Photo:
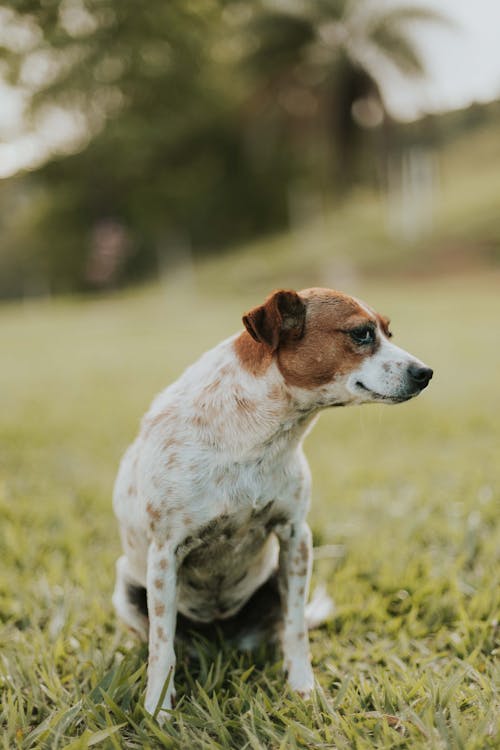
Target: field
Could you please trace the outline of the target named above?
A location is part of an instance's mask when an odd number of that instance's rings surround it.
[[[249,748],[409,748],[498,749],[500,705],[494,687],[498,682],[500,423],[499,274],[490,271],[427,279],[353,280],[349,289],[391,317],[396,341],[434,367],[435,377],[427,391],[415,401],[395,407],[375,406],[326,412],[305,444],[315,482],[311,523],[319,551],[313,581],[324,580],[337,605],[330,625],[312,633],[311,648],[320,687],[310,703],[289,694],[282,679],[279,652],[266,645],[255,658],[231,652],[225,644],[198,643],[199,660],[180,654],[176,678],[179,700],[171,724],[161,730],[143,711],[146,650],[116,623],[110,600],[119,542],[109,500],[118,461],[152,396],[204,350],[238,328],[242,311],[259,302],[272,286],[254,275],[251,285],[234,288],[229,282],[232,260],[227,258],[192,273],[181,273],[167,283],[101,299],[65,300],[6,305],[0,311],[0,443],[0,621],[1,748]]]

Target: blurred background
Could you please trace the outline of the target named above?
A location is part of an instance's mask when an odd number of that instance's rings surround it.
[[[0,4],[0,298],[50,297],[62,293],[107,291],[152,278],[167,277],[183,265],[194,278],[199,264],[221,253],[234,259],[218,282],[272,285],[315,283],[342,287],[360,275],[429,274],[498,266],[500,257],[500,54],[497,36],[500,8],[494,0],[434,0],[235,0],[123,2],[119,0],[22,0]]]

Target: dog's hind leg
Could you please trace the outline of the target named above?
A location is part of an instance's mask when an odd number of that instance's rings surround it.
[[[143,640],[147,640],[148,636],[148,622],[146,596],[146,592],[144,586],[138,582],[131,572],[126,556],[122,556],[117,560],[116,567],[116,580],[115,587],[112,599],[117,614],[125,624],[140,636]]]

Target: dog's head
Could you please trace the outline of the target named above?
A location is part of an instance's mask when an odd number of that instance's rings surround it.
[[[428,384],[433,374],[432,370],[412,355],[390,342],[389,321],[359,300],[337,291],[313,287],[299,292],[284,290],[278,291],[269,296],[264,304],[249,311],[243,318],[245,328],[267,357],[274,357],[285,382],[290,386],[310,391],[319,406],[354,404],[369,402],[399,403],[418,395]]]

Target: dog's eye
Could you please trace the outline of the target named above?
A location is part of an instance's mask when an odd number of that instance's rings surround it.
[[[370,326],[364,326],[348,331],[351,338],[356,344],[363,345],[369,345],[375,343],[375,330]]]

